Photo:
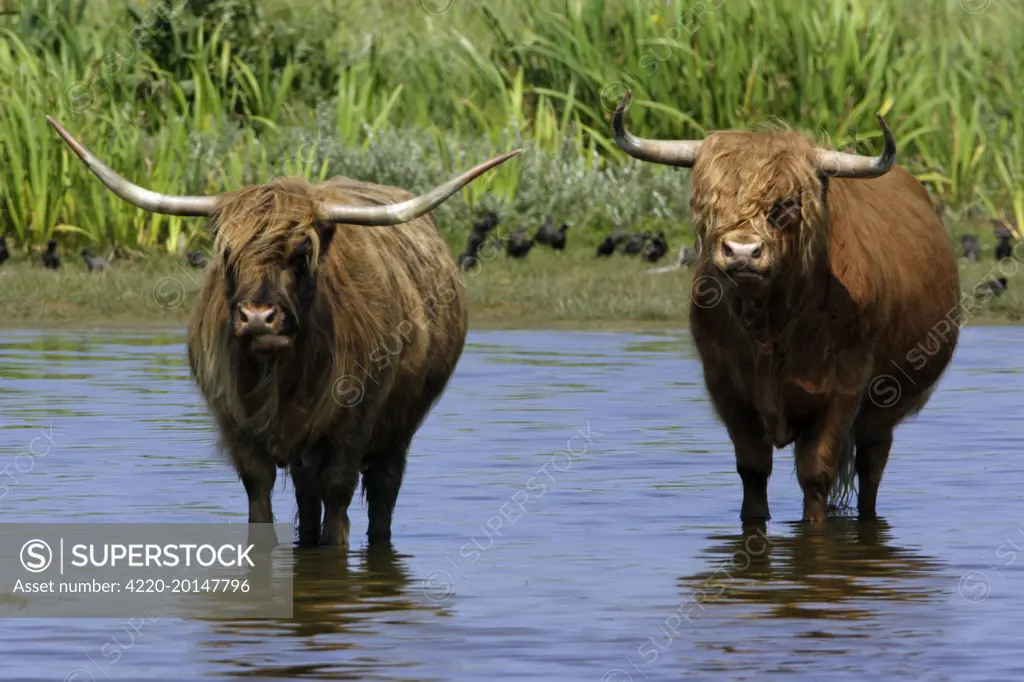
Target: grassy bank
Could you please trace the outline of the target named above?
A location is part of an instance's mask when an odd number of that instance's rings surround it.
[[[675,329],[687,327],[691,274],[685,270],[653,275],[645,274],[649,266],[639,259],[617,255],[609,259],[595,260],[593,250],[579,246],[560,255],[536,246],[525,261],[510,260],[502,254],[483,255],[480,269],[462,275],[468,294],[472,328]],[[69,255],[60,271],[48,271],[31,261],[20,260],[0,266],[0,326],[28,328],[126,328],[167,327],[183,329],[203,278],[203,272],[190,267],[184,260],[166,256],[123,262],[112,272],[88,273],[78,257]],[[1004,262],[1001,273],[991,257],[978,264],[961,264],[961,287],[967,293],[987,277],[1007,276],[1010,289],[1001,296],[978,302],[969,324],[1017,324],[1024,319],[1024,265]],[[667,265],[668,257],[657,265]]]
[[[879,146],[874,113],[882,109],[898,139],[900,163],[913,169],[956,220],[976,214],[1014,213],[1024,223],[1024,106],[1019,85],[1024,79],[1024,51],[1017,49],[1024,8],[1020,3],[898,0],[833,3],[792,0],[764,4],[716,0],[497,0],[481,3],[440,0],[310,0],[152,0],[129,4],[116,0],[24,0],[0,16],[0,229],[18,253],[28,253],[54,236],[69,250],[85,246],[126,256],[165,254],[205,245],[200,221],[151,216],[125,206],[99,185],[47,126],[44,116],[52,114],[124,175],[159,192],[211,193],[288,174],[318,179],[337,173],[420,191],[495,153],[523,146],[525,154],[470,186],[436,213],[443,232],[463,235],[472,212],[486,205],[533,228],[547,211],[595,235],[617,224],[637,229],[681,225],[687,218],[685,172],[628,162],[609,140],[609,114],[626,86],[635,90],[629,125],[640,135],[691,138],[715,129],[748,127],[778,118],[842,149],[865,152]]]

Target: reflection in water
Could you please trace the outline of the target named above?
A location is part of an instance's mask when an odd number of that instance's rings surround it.
[[[445,609],[423,597],[418,580],[414,580],[406,558],[389,545],[347,553],[341,548],[294,548],[294,611],[291,619],[241,620],[202,619],[212,625],[198,648],[207,650],[209,664],[229,670],[234,674],[293,678],[314,675],[320,680],[336,673],[338,679],[350,678],[353,667],[377,670],[400,665],[395,648],[382,641],[382,657],[371,655],[372,648],[354,642],[355,638],[374,634],[372,623],[391,626],[413,625],[424,616],[445,615]],[[290,651],[284,652],[274,643],[289,640]],[[310,663],[308,654],[315,652],[317,663]]]
[[[836,518],[820,529],[800,522],[792,524],[794,535],[765,534],[764,528],[749,527],[740,535],[711,537],[717,544],[706,553],[716,566],[711,570],[680,579],[680,585],[693,591],[694,613],[700,613],[716,603],[751,604],[767,607],[771,618],[822,618],[861,619],[873,617],[868,599],[944,601],[945,596],[936,592],[934,585],[914,580],[936,577],[943,566],[941,562],[889,544],[892,529],[886,520],[861,521],[855,518]],[[861,608],[850,607],[855,601]]]
[[[892,527],[883,519],[835,518],[821,528],[798,522],[789,524],[793,534],[765,533],[764,528],[748,527],[741,534],[712,537],[716,544],[703,554],[713,567],[677,581],[685,594],[680,631],[685,630],[690,649],[671,653],[672,639],[664,628],[646,644],[646,661],[676,654],[689,670],[717,674],[746,672],[750,676],[730,678],[767,680],[824,679],[826,673],[857,671],[855,678],[910,679],[934,682],[951,680],[940,661],[943,653],[920,642],[950,640],[949,593],[941,581],[948,564],[892,543]]]

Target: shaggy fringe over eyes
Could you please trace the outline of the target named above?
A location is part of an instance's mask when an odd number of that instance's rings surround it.
[[[229,194],[218,213],[213,231],[215,251],[223,261],[223,254],[227,253],[227,264],[242,272],[247,264],[255,265],[275,260],[281,261],[308,236],[313,244],[309,268],[314,269],[319,259],[320,239],[316,229],[318,193],[314,187],[303,179],[277,179],[265,185],[244,188]]]
[[[785,130],[764,132],[726,131],[710,134],[702,146],[692,174],[691,204],[702,256],[710,259],[714,234],[721,229],[737,227],[745,223],[769,243],[792,243],[792,235],[780,233],[766,223],[765,216],[777,200],[800,196],[801,208],[797,253],[803,272],[809,272],[828,248],[829,226],[820,173],[812,161],[814,144],[803,135]]]

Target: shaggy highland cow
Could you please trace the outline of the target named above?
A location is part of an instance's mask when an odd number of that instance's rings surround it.
[[[400,189],[337,177],[317,187],[301,179],[284,179],[215,196],[166,196],[135,186],[113,172],[50,118],[51,124],[97,177],[118,197],[144,210],[170,215],[211,217],[215,247],[189,324],[188,353],[192,374],[218,425],[222,442],[247,492],[250,524],[272,524],[271,494],[279,467],[289,469],[297,498],[300,545],[348,544],[349,522],[347,511],[361,477],[368,505],[370,544],[390,541],[392,518],[412,437],[447,385],[461,355],[467,330],[467,310],[460,274],[429,212],[485,171],[516,155],[518,150],[486,162],[418,198]]]
[[[614,115],[613,129],[618,146],[641,160],[692,169],[691,209],[700,247],[691,293],[690,325],[711,400],[734,445],[738,473],[743,483],[742,521],[759,522],[770,518],[767,491],[774,449],[795,443],[796,473],[804,494],[803,521],[824,522],[831,501],[844,505],[857,475],[859,513],[863,519],[875,516],[877,492],[890,451],[895,426],[924,407],[954,353],[961,319],[959,276],[955,254],[935,214],[926,190],[911,174],[895,166],[895,138],[879,115],[886,149],[876,158],[823,150],[798,133],[723,131],[692,141],[642,140],[625,131],[622,118],[631,95],[627,93]]]

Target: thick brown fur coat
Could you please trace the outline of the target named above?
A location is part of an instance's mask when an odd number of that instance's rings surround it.
[[[316,224],[316,201],[326,199],[349,204],[376,205],[399,202],[414,196],[403,190],[338,177],[317,188],[301,180],[286,179],[229,193],[213,221],[215,251],[189,325],[188,348],[192,374],[219,426],[221,441],[248,493],[250,523],[272,523],[270,497],[278,467],[288,467],[296,487],[300,543],[348,543],[348,508],[361,474],[369,509],[371,542],[389,540],[392,514],[403,476],[408,448],[415,432],[445,388],[463,350],[468,323],[465,295],[457,268],[430,215],[391,227]],[[293,345],[268,356],[255,355],[234,335],[230,299],[270,292],[298,321]],[[304,241],[307,251],[305,272],[291,267]]]
[[[767,495],[773,450],[794,443],[798,479],[804,492],[804,520],[824,520],[830,491],[834,502],[843,503],[857,473],[860,515],[874,516],[877,492],[897,424],[922,409],[951,358],[958,340],[960,287],[956,256],[922,185],[900,166],[875,179],[822,178],[812,161],[812,142],[792,132],[753,133],[732,131],[714,134],[705,139],[693,166],[691,205],[701,253],[693,280],[690,324],[712,402],[733,442],[744,493],[741,517],[752,522],[769,518]],[[763,241],[772,265],[767,283],[737,282],[712,261],[725,237]],[[766,217],[779,205],[795,206],[794,219],[780,228]]]

